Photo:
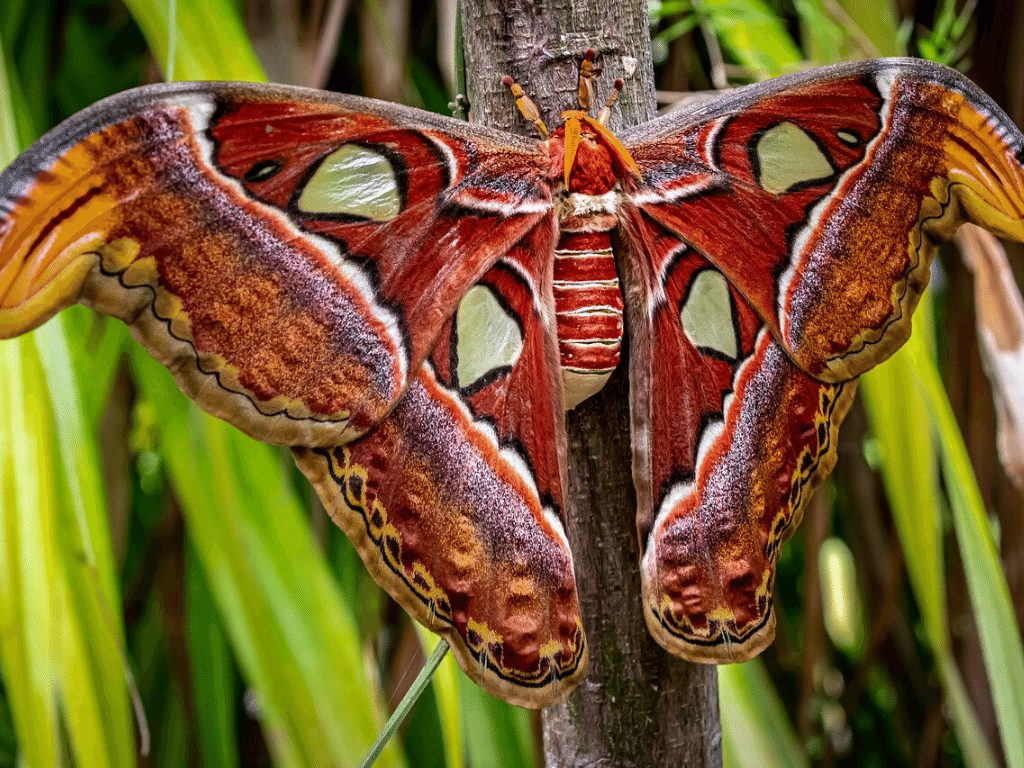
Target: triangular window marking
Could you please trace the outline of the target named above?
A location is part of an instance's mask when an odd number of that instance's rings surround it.
[[[829,159],[813,137],[801,127],[791,122],[784,122],[770,128],[758,137],[755,149],[757,164],[757,180],[763,189],[772,194],[782,194],[797,186],[816,181],[823,181],[833,176],[835,171]]]
[[[324,158],[306,183],[296,203],[301,212],[313,214],[338,214],[356,216],[377,221],[387,221],[395,218],[401,211],[401,196],[394,166],[384,154],[356,144],[346,144]]]
[[[498,374],[505,372],[514,365],[523,349],[522,332],[518,323],[503,306],[490,288],[478,284],[471,288],[460,302],[456,315],[455,330],[456,334],[457,380],[461,389],[469,389],[493,373]]]
[[[716,352],[731,360],[738,358],[739,346],[733,318],[733,301],[726,278],[716,270],[708,268],[701,271],[693,278],[680,313],[680,320],[685,334],[696,347]]]

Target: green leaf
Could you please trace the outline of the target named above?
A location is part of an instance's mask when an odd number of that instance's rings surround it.
[[[59,556],[55,550],[53,476],[55,453],[50,443],[42,377],[30,339],[0,343],[0,392],[5,393],[0,405],[0,489],[0,626],[0,660],[6,693],[10,701],[22,762],[35,768],[58,766],[62,740],[58,718],[57,663],[57,624],[54,614],[56,598],[49,586],[59,579]]]
[[[942,533],[942,505],[938,481],[938,456],[932,420],[933,404],[925,397],[919,372],[925,370],[936,371],[932,348],[933,327],[930,296],[925,294],[913,321],[914,331],[906,345],[889,360],[863,376],[860,388],[872,433],[880,445],[882,478],[905,559],[910,582],[921,613],[926,637],[935,657],[940,679],[950,705],[949,713],[966,761],[977,768],[993,768],[996,764],[955,663],[950,643],[946,605]]]
[[[803,62],[800,52],[787,30],[783,21],[766,3],[758,0],[694,0],[694,10],[710,24],[725,50],[756,79],[765,79],[797,68]]]
[[[190,544],[186,553],[186,626],[192,689],[192,702],[195,719],[193,723],[203,764],[207,768],[229,768],[240,764],[237,746],[236,675],[229,645],[206,578],[199,564],[194,545]]]
[[[66,612],[61,650],[61,687],[66,705],[63,711],[78,765],[134,765],[135,748],[127,692],[121,604],[99,464],[82,401],[61,318],[40,328],[29,337],[35,342],[45,374],[44,379],[53,412],[61,414],[51,427],[56,433],[55,445],[64,482],[59,486],[58,531],[61,540],[62,576],[56,586],[63,590]]]
[[[809,768],[809,762],[801,747],[777,692],[760,660],[756,659],[743,664],[718,666],[719,698],[722,727],[723,765],[727,768]]]
[[[89,421],[83,418],[81,391],[60,321],[16,341],[0,344],[4,402],[0,459],[0,521],[3,581],[0,611],[5,632],[0,634],[0,659],[22,755],[27,764],[44,766],[62,763],[65,735],[78,765],[134,765],[135,749],[127,692],[121,608],[106,513],[106,506]],[[0,159],[5,165],[17,150],[5,52],[0,50]]]
[[[161,452],[183,510],[189,534],[245,677],[254,688],[271,752],[279,766],[356,765],[385,720],[367,680],[357,627],[312,536],[306,516],[290,482],[289,469],[277,451],[249,439],[225,423],[199,412],[176,388],[165,370],[137,348],[131,358],[145,396],[156,406],[161,434]],[[394,746],[384,751],[378,766],[398,766],[404,763]]]
[[[435,672],[432,679],[432,687],[441,726],[445,757],[445,765],[449,768],[463,768],[464,764],[462,745],[461,720],[461,712],[458,677],[461,673],[452,653],[448,653]],[[416,629],[425,654],[429,656],[440,642],[440,638],[416,623]]]
[[[462,715],[462,726],[466,742],[466,755],[472,768],[530,768],[534,765],[532,737],[528,710],[513,706],[491,696],[476,685],[460,669],[458,677]]]
[[[173,71],[175,78],[183,80],[208,80],[213,79],[263,81],[265,75],[248,39],[234,4],[229,0],[177,0],[173,3],[150,0],[124,0],[140,27],[153,53],[165,72],[172,35],[176,41]],[[172,7],[176,10],[173,30],[170,14]]]
[[[933,414],[939,438],[946,491],[949,496],[955,530],[982,649],[982,654],[991,690],[1005,758],[1010,768],[1024,768],[1024,646],[1004,573],[983,501],[965,445],[939,374],[930,357],[915,346],[911,350],[924,395]]]

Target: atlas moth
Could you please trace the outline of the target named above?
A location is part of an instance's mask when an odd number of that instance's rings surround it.
[[[621,81],[598,116],[592,116],[594,56],[588,52],[580,69],[579,106],[551,133],[522,89],[508,78],[511,95],[540,137],[527,139],[388,103],[292,87],[238,83],[175,83],[138,88],[102,101],[53,129],[0,175],[0,338],[27,332],[75,301],[119,318],[203,408],[261,440],[286,445],[379,584],[422,624],[447,638],[462,668],[485,689],[513,703],[539,708],[564,696],[582,677],[588,656],[563,518],[566,485],[564,411],[598,390],[619,361],[624,329],[628,327],[631,425],[644,612],[652,635],[672,654],[711,664],[749,659],[772,641],[774,570],[780,545],[794,529],[811,492],[834,465],[837,432],[861,375],[904,343],[937,246],[967,219],[1009,239],[1024,240],[1024,136],[984,93],[953,70],[916,60],[890,59],[818,69],[751,86],[615,135],[606,126]]]

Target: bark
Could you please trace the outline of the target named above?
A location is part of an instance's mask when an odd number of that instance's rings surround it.
[[[573,548],[581,607],[590,646],[590,662],[586,678],[568,700],[544,712],[545,755],[549,766],[718,766],[722,762],[715,668],[688,664],[664,652],[648,634],[642,613],[628,415],[628,380],[624,363],[602,392],[568,415],[569,485],[567,500],[567,532]],[[652,118],[655,110],[653,74],[645,1],[462,0],[468,94],[471,119],[513,132],[530,134],[533,130],[519,115],[508,92],[500,84],[501,75],[511,74],[537,102],[550,129],[559,126],[562,110],[576,108],[577,67],[587,47],[597,48],[603,72],[596,84],[599,105],[617,76],[627,81],[611,123],[614,131]]]

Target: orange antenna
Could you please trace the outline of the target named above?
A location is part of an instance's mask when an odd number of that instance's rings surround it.
[[[532,123],[539,134],[542,140],[547,140],[550,134],[548,129],[541,117],[538,107],[526,94],[520,85],[516,83],[510,75],[504,75],[501,82],[509,88],[514,98],[517,107],[525,119]]]
[[[593,48],[588,48],[584,54],[584,58],[580,65],[579,72],[578,103],[583,111],[589,112],[594,102],[593,79],[599,72],[594,65],[594,61],[596,57],[596,50]]]
[[[611,110],[617,101],[624,86],[624,81],[621,77],[614,81],[613,88],[608,97],[604,106],[600,111],[597,118],[597,122],[602,125],[607,125],[611,116]]]
[[[565,121],[564,142],[564,184],[568,189],[570,176],[575,160],[576,153],[581,139],[581,124],[580,119],[586,115],[582,112],[569,111],[561,115]]]

